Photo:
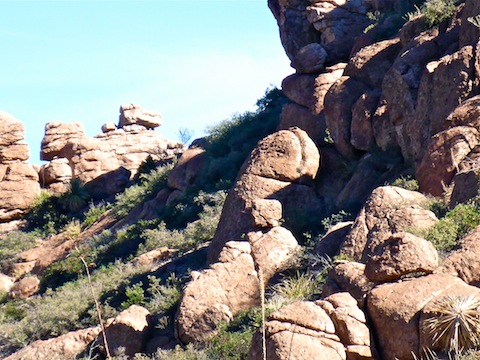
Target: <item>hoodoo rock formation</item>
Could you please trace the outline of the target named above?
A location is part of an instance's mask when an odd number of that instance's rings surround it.
[[[130,180],[134,177],[139,166],[148,156],[152,156],[155,160],[167,160],[178,156],[186,149],[184,144],[166,139],[153,129],[161,125],[161,117],[159,113],[145,110],[134,104],[120,106],[119,122],[117,126],[107,123],[102,128],[103,133],[92,138],[86,136],[83,126],[78,123],[47,123],[45,129],[45,136],[42,142],[41,153],[41,159],[51,161],[41,167],[40,178],[42,186],[53,191],[65,192],[65,187],[72,178],[77,178],[86,184],[95,181],[90,187],[98,197],[115,194],[126,187]]]

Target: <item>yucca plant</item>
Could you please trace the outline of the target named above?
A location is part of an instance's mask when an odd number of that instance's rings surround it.
[[[425,330],[429,333],[432,338],[432,347],[440,349],[443,351],[458,353],[464,350],[473,348],[479,345],[480,335],[480,298],[472,295],[467,296],[448,296],[439,301],[432,307],[431,311],[434,315],[425,321]]]

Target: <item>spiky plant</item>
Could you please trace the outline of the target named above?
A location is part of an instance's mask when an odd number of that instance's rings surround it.
[[[69,189],[66,193],[62,195],[61,200],[62,204],[68,211],[73,212],[77,212],[85,207],[88,203],[90,196],[83,183],[79,178],[72,179],[70,184]]]
[[[432,345],[444,351],[458,353],[463,350],[472,348],[479,345],[480,341],[480,298],[472,295],[467,296],[448,296],[434,304],[431,310],[435,315],[429,318],[425,322],[425,329],[432,337]]]

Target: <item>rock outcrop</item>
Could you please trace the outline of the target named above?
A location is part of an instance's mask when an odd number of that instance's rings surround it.
[[[124,189],[135,175],[140,164],[149,156],[159,160],[165,160],[172,159],[178,156],[184,151],[185,145],[181,143],[170,141],[152,129],[161,125],[161,118],[159,113],[144,110],[136,104],[121,106],[118,126],[113,127],[107,124],[103,128],[103,133],[92,138],[87,137],[81,124],[48,123],[45,128],[45,136],[42,142],[41,159],[51,161],[42,167],[41,172],[42,186],[56,192],[61,192],[69,182],[71,178],[76,178],[86,184],[95,181],[90,187],[94,190],[102,189],[102,193],[93,193],[98,197],[112,195]]]
[[[8,222],[20,218],[31,206],[35,198],[40,193],[40,187],[38,181],[38,175],[34,168],[26,162],[29,158],[29,152],[28,147],[24,140],[24,127],[22,123],[9,114],[4,112],[0,112],[0,218],[0,222]]]

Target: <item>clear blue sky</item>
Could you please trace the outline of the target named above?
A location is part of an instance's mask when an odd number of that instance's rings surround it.
[[[279,86],[283,78],[293,72],[281,45],[275,20],[267,5],[267,0],[205,0],[185,1],[181,0],[93,1],[10,1],[0,0],[1,21],[0,26],[0,110],[7,111],[24,123],[27,131],[26,138],[31,148],[31,162],[38,163],[40,144],[46,123],[51,121],[82,122],[90,136],[99,134],[102,123],[118,120],[118,109],[121,104],[134,102],[149,110],[156,110],[162,113],[164,125],[156,130],[166,137],[177,141],[178,129],[182,127],[192,129],[196,138],[202,136],[206,127],[229,117],[234,113],[251,109],[270,84]]]

